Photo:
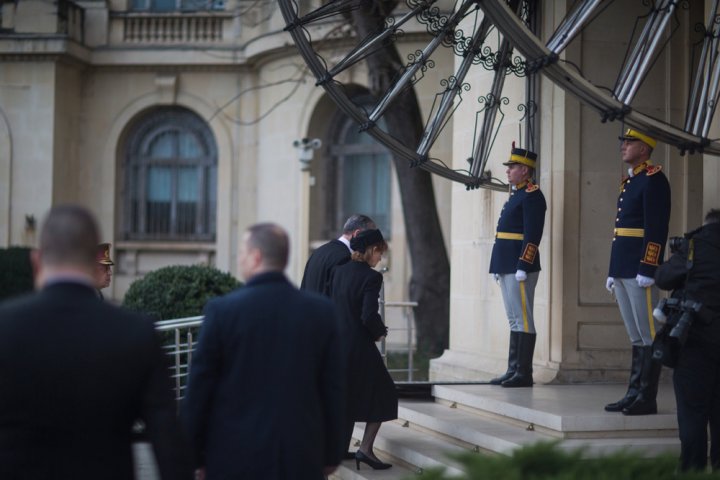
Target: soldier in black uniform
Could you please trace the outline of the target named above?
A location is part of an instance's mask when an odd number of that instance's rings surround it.
[[[543,232],[546,201],[538,186],[531,182],[536,164],[537,154],[524,149],[513,148],[509,160],[503,164],[509,167],[506,172],[512,189],[508,200],[502,210],[498,223],[495,242],[492,252],[489,273],[494,274],[500,286],[511,330],[508,359],[508,368],[505,374],[491,380],[490,384],[499,384],[505,387],[528,387],[533,385],[532,372],[532,362],[536,339],[536,333],[533,315],[534,292],[540,271],[540,264],[538,248]]]
[[[681,442],[681,470],[705,470],[708,456],[708,442],[707,431],[709,423],[712,443],[710,450],[711,465],[714,471],[720,470],[720,209],[713,209],[706,215],[703,227],[687,234],[678,252],[656,270],[655,279],[658,286],[663,289],[677,291],[672,295],[703,304],[700,310],[692,316],[685,345],[681,348],[673,379],[676,397],[679,434]]]
[[[657,414],[656,397],[661,365],[652,359],[652,345],[656,327],[652,314],[653,306],[657,301],[658,292],[654,282],[655,269],[662,263],[664,248],[667,238],[670,213],[670,188],[661,166],[654,166],[649,159],[657,141],[646,135],[630,128],[620,137],[622,158],[628,168],[628,175],[622,180],[618,200],[609,271],[606,287],[615,296],[632,345],[632,362],[628,390],[623,398],[604,407],[606,411],[620,411],[627,415]]]

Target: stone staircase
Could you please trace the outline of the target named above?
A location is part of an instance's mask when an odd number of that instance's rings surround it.
[[[623,396],[626,387],[622,385],[537,385],[532,388],[509,389],[487,385],[435,385],[432,389],[434,400],[400,400],[398,421],[383,423],[375,443],[376,454],[383,460],[394,464],[390,470],[374,471],[363,463],[357,471],[354,459],[345,461],[331,478],[361,480],[406,478],[431,467],[444,467],[450,476],[463,474],[461,466],[449,457],[448,453],[469,451],[484,454],[507,454],[516,448],[540,441],[559,440],[562,448],[573,449],[584,448],[586,456],[595,456],[618,451],[634,450],[648,456],[666,452],[679,453],[675,401],[672,386],[667,384],[660,386],[657,415],[629,417],[618,413],[606,413],[602,406]],[[355,427],[353,443],[362,437],[364,424],[358,423]]]

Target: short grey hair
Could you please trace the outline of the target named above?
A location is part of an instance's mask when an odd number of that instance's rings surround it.
[[[349,234],[357,230],[361,230],[376,229],[377,227],[374,221],[369,217],[365,215],[361,214],[352,214],[346,221],[343,227],[343,234]]]

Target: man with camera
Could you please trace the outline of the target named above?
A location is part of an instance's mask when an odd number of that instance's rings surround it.
[[[677,407],[678,422],[681,445],[681,470],[705,470],[707,463],[707,431],[709,423],[711,439],[710,457],[712,468],[716,471],[720,469],[720,209],[712,209],[706,215],[704,225],[680,238],[672,238],[670,244],[673,254],[669,260],[658,268],[655,275],[656,284],[662,289],[675,291],[664,311],[670,324],[675,324],[669,335],[678,339],[680,347],[673,378]]]

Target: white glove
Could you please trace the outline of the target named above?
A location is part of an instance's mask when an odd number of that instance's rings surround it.
[[[515,274],[515,277],[518,282],[522,282],[526,280],[527,278],[527,274],[525,271],[521,270],[517,270]]]
[[[606,281],[606,289],[611,293],[613,292],[614,284],[614,278],[612,277],[608,277]]]
[[[495,273],[491,275],[493,275],[493,279],[494,279],[496,283],[500,283],[500,275],[496,273]]]
[[[655,282],[653,278],[645,276],[639,274],[636,276],[636,280],[640,288],[646,288],[652,286]]]

